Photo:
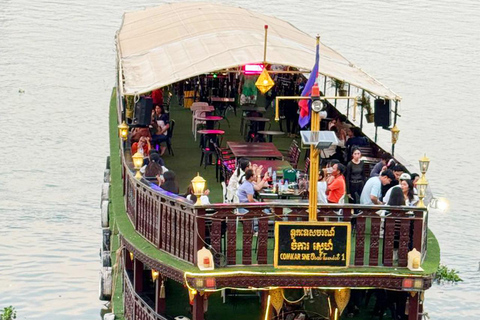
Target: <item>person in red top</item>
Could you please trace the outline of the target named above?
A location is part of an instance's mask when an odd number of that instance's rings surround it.
[[[339,163],[338,164],[334,164],[332,168],[333,170],[332,172],[333,180],[328,184],[326,194],[327,192],[327,199],[329,203],[339,203],[340,200],[344,198],[346,191],[346,184],[344,174],[345,170],[345,166]]]
[[[132,155],[133,155],[138,152],[143,155],[144,159],[146,159],[148,158],[151,147],[150,143],[149,138],[145,137],[142,136],[139,140],[139,142],[136,142],[132,144],[131,151]]]

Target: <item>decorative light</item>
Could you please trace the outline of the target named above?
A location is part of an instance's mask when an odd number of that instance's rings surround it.
[[[155,282],[158,279],[159,275],[159,271],[158,271],[154,269],[152,269],[151,272],[152,276],[152,280]]]
[[[261,74],[264,69],[264,65],[262,64],[247,64],[243,66],[243,68],[245,75],[257,75]]]
[[[428,182],[426,178],[424,173],[422,176],[417,182],[418,196],[420,199],[418,206],[421,207],[425,207],[423,200],[425,198],[427,186],[428,186]]]
[[[258,89],[264,94],[270,90],[275,84],[271,77],[270,76],[266,68],[264,68],[262,72],[258,78],[255,84]]]
[[[430,207],[434,209],[438,209],[442,212],[446,212],[448,209],[450,205],[449,202],[449,200],[443,197],[439,197],[437,198],[433,198],[430,203]]]
[[[266,307],[265,315],[264,319],[266,320],[269,319],[269,313],[271,300],[271,296],[269,295],[268,295]]]
[[[426,155],[425,153],[424,155],[419,161],[420,170],[422,174],[426,174],[427,171],[429,166],[430,160]]]
[[[393,128],[390,129],[392,135],[391,140],[392,144],[396,144],[396,143],[398,140],[400,131],[398,127],[397,128],[396,123]]]
[[[138,152],[132,156],[132,157],[135,170],[137,170],[137,172],[135,176],[136,179],[141,179],[142,175],[141,176],[140,170],[143,164],[143,155]]]
[[[319,112],[323,109],[323,104],[320,100],[320,93],[319,88],[317,83],[316,82],[312,88],[311,97],[312,100],[311,107],[313,111],[318,113]]]
[[[197,176],[193,179],[191,181],[194,192],[194,193],[197,197],[197,202],[194,204],[197,205],[201,205],[201,201],[200,199],[205,190],[206,180],[199,176],[199,173],[197,173]]]
[[[133,252],[129,252],[130,260],[133,261],[134,260],[134,256]]]
[[[119,134],[120,138],[125,141],[126,139],[127,141],[128,133],[128,128],[129,128],[125,121],[124,121],[118,126]]]

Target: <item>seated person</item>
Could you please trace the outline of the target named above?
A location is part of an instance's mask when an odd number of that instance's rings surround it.
[[[168,139],[168,129],[170,128],[169,119],[169,115],[165,113],[162,105],[156,105],[154,110],[152,114],[152,125],[154,133],[152,136],[152,143],[155,147],[159,146],[162,142],[166,142]],[[167,147],[165,146],[160,146],[160,155],[163,155]]]
[[[159,186],[164,190],[178,195],[179,193],[179,188],[175,173],[172,171],[168,171],[163,174],[163,179],[160,178],[160,176],[157,176],[158,182],[159,182]]]
[[[253,183],[255,179],[255,175],[252,169],[247,169],[246,173],[245,174],[243,183],[240,186],[237,191],[237,195],[240,203],[242,203],[255,202],[254,197],[255,190],[254,189],[254,185]]]
[[[138,152],[143,155],[144,159],[144,164],[148,164],[148,159],[151,147],[150,143],[149,138],[142,136],[139,140],[139,141],[132,144],[131,151],[132,155],[136,154]]]
[[[151,136],[150,129],[147,127],[135,127],[131,132],[130,140],[132,144],[139,141],[141,137],[145,137],[151,140]]]
[[[151,150],[149,158],[149,163],[141,168],[140,171],[144,176],[147,179],[156,179],[159,175],[161,179],[164,173],[168,171],[168,169],[164,166],[164,162],[156,150]]]
[[[194,193],[194,190],[192,184],[190,184],[187,189],[185,196],[186,199],[193,202],[194,203],[196,203],[197,199],[197,197]],[[200,201],[202,205],[206,205],[210,204],[210,202],[208,196],[210,192],[209,188],[208,190],[207,188],[200,197]]]
[[[269,178],[268,171],[262,180],[261,176],[264,166],[259,166],[250,162],[247,158],[243,158],[238,161],[238,165],[230,179],[227,188],[227,201],[233,201],[239,187],[243,182],[245,178],[245,173],[249,168],[253,171],[255,176],[254,183],[254,187],[255,191],[259,191],[267,186],[267,182]]]

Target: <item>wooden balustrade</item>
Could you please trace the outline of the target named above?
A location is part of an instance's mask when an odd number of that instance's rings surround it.
[[[189,263],[196,264],[196,251],[205,246],[211,246],[217,264],[221,266],[247,265],[269,265],[273,263],[274,225],[275,221],[308,221],[308,203],[286,203],[216,204],[205,206],[195,206],[182,197],[166,192],[145,180],[136,180],[131,169],[126,168],[124,172],[127,214],[138,233],[158,248]],[[426,255],[427,230],[426,209],[413,207],[366,206],[350,204],[327,204],[319,206],[317,221],[344,221],[352,223],[352,245],[351,266],[371,266],[406,267],[408,253],[413,247],[422,253],[422,259]],[[384,217],[379,215],[380,210],[388,210],[388,215]]]
[[[135,291],[128,275],[125,271],[124,273],[124,315],[125,319],[130,320],[134,320],[138,319],[145,320],[166,320],[168,319],[160,315],[153,310]]]

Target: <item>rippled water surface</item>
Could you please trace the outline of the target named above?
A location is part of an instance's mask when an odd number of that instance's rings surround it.
[[[1,0],[0,5],[0,128],[3,154],[0,169],[0,307],[15,305],[21,319],[99,319],[102,303],[98,301],[98,284],[100,232],[100,190],[108,147],[107,109],[115,74],[114,34],[120,25],[123,12],[140,8],[139,1]],[[323,41],[369,72],[402,96],[399,125],[402,135],[395,151],[414,165],[425,151],[431,159],[428,178],[435,192],[447,196],[451,202],[450,213],[431,212],[430,225],[441,243],[443,262],[459,270],[465,282],[459,285],[435,286],[426,293],[426,308],[432,319],[480,319],[479,218],[477,195],[479,176],[477,161],[480,157],[478,140],[480,91],[477,87],[480,79],[480,4],[477,0],[399,1],[284,1],[238,1],[225,1],[284,19],[313,35],[320,33]],[[148,6],[158,3],[151,1],[141,5]],[[381,140],[389,136],[381,133]]]

